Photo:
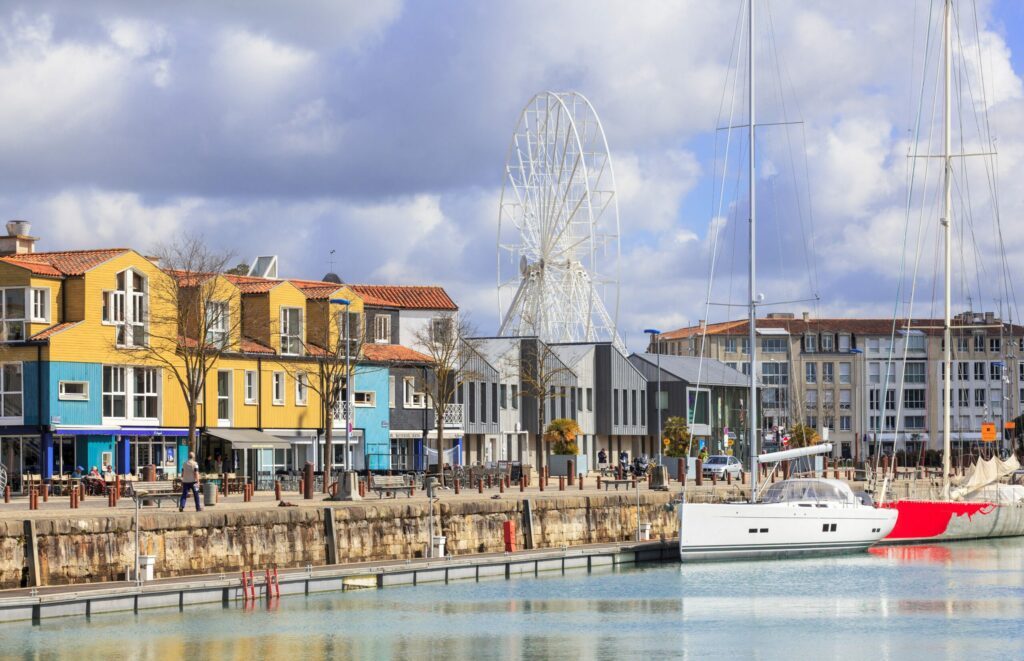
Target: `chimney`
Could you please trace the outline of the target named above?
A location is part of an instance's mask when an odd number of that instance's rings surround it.
[[[31,228],[31,222],[23,220],[11,220],[6,223],[7,232],[7,236],[0,237],[0,256],[5,256],[9,255],[31,253],[35,252],[35,243],[38,239],[29,235]]]
[[[700,321],[699,319],[698,327],[703,329],[706,325],[706,320],[702,319]]]
[[[802,318],[805,322],[810,320],[810,315],[809,311],[803,311],[802,314]]]

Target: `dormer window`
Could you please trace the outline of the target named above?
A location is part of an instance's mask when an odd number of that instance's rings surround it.
[[[228,327],[229,307],[227,301],[209,301],[206,306],[206,334],[205,341],[208,345],[212,345],[222,349],[226,347],[228,340]]]
[[[133,269],[128,269],[116,275],[116,290],[104,292],[103,323],[115,326],[116,345],[120,347],[145,347],[148,341],[146,330],[148,306],[148,298],[147,277]]]
[[[5,288],[1,290],[0,301],[2,305],[2,319],[3,325],[2,340],[6,342],[17,342],[26,340],[26,330],[25,326],[26,318],[26,288]]]
[[[282,307],[280,324],[281,330],[280,338],[281,342],[281,351],[282,355],[302,355],[302,312],[301,308]]]
[[[804,346],[805,352],[810,353],[817,352],[817,336],[814,334],[806,334],[804,340]]]
[[[387,344],[391,343],[391,317],[387,314],[379,314],[374,317],[374,335],[375,343],[380,343]]]

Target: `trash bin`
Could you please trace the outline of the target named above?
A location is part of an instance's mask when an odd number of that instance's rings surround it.
[[[217,493],[217,485],[212,482],[207,481],[202,483],[203,500],[204,506],[212,506],[216,504]]]
[[[649,541],[651,532],[652,524],[650,523],[641,523],[639,533],[640,541]]]
[[[442,558],[445,556],[446,536],[433,536],[433,550],[434,552],[432,557],[437,558]]]
[[[139,555],[139,580],[146,581],[152,581],[154,578],[154,569],[156,556],[152,555]]]

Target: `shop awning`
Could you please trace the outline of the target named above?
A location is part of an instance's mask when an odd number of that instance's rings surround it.
[[[185,437],[189,434],[187,429],[147,427],[103,427],[95,428],[73,427],[63,427],[57,426],[53,432],[58,435],[99,435],[132,436]]]
[[[292,444],[287,441],[257,430],[245,429],[209,429],[205,432],[210,436],[230,442],[233,450],[258,449],[290,449]]]

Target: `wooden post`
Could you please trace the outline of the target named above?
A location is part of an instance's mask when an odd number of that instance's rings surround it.
[[[702,486],[703,482],[702,470],[703,464],[702,460],[698,457],[695,461],[695,478],[697,487]]]
[[[568,460],[567,464],[568,486],[574,486],[575,472],[575,462],[572,460]]]

